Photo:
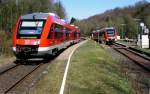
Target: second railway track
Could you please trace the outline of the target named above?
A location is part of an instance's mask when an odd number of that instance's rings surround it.
[[[145,70],[150,71],[150,58],[142,55],[140,53],[133,51],[127,47],[126,47],[122,45],[116,44],[115,43],[112,45],[112,49],[113,48],[117,51],[129,58],[129,59],[133,61],[137,64],[144,68]]]

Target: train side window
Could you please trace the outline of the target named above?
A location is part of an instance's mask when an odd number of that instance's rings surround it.
[[[49,34],[48,35],[48,39],[52,39],[52,36],[54,28],[54,24],[52,24],[50,28]]]

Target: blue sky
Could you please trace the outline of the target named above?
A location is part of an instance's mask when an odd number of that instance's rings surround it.
[[[137,2],[142,0],[60,0],[62,2],[66,10],[68,18],[71,19],[69,18],[74,17],[80,19],[84,19],[94,15],[102,13],[107,10],[116,8],[117,7],[122,7],[135,4]],[[150,0],[146,0],[149,2],[150,2]],[[60,1],[58,0],[56,0],[56,1]]]

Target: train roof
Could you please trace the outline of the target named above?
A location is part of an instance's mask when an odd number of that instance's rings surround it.
[[[50,16],[53,16],[55,18],[60,19],[60,18],[57,14],[53,13],[30,13],[32,14],[27,14],[23,16],[21,16],[21,19],[46,19]]]
[[[41,21],[41,19],[45,20],[50,16],[51,16],[53,20],[51,20],[55,23],[63,25],[66,23],[63,19],[60,19],[60,18],[57,14],[53,13],[31,13],[33,14],[29,14],[22,16],[21,17],[22,20],[28,20],[32,19],[30,20],[35,19],[40,19]]]
[[[113,29],[115,29],[115,27],[106,27],[99,30],[95,30],[91,32],[93,33],[104,32],[104,30]]]

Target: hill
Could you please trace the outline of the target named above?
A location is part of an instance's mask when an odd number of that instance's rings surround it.
[[[135,38],[139,31],[139,23],[143,21],[150,30],[150,13],[149,11],[150,7],[150,3],[144,0],[143,0],[139,2],[138,1],[135,5],[131,5],[126,7],[121,8],[117,8],[110,10],[105,11],[104,13],[95,15],[86,19],[76,22],[77,26],[78,24],[81,29],[82,33],[82,35],[90,35],[91,31],[93,31],[93,30],[108,26],[112,26],[117,27],[115,28],[119,31],[120,35],[122,33],[125,37],[125,35],[129,37],[130,38]]]

